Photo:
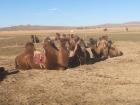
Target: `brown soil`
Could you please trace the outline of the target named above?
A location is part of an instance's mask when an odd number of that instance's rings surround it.
[[[140,42],[131,42],[124,41],[120,42],[116,42],[120,49],[124,52],[124,56],[119,57],[115,58],[111,58],[105,61],[99,62],[95,64],[90,65],[86,65],[72,69],[69,69],[65,71],[32,70],[28,71],[20,71],[19,73],[7,76],[0,84],[0,105],[139,105],[140,103],[140,60],[139,61],[140,55]],[[0,59],[1,59],[0,64],[8,69],[14,68],[14,56],[7,57],[1,56]]]

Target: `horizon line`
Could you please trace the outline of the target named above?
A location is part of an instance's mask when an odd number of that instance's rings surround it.
[[[8,28],[12,27],[25,26],[41,26],[44,27],[42,26],[46,27],[48,26],[49,27],[93,27],[105,25],[118,25],[123,24],[121,25],[126,24],[139,23],[140,25],[140,21],[128,21],[126,22],[110,22],[98,24],[92,25],[48,25],[34,24],[22,24],[12,25],[4,26],[0,26],[0,28]]]

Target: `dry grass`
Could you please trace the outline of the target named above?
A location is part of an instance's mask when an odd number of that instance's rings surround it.
[[[46,70],[42,71],[39,70],[21,71],[18,74],[10,75],[2,82],[0,84],[0,105],[140,105],[140,95],[139,91],[140,87],[140,59],[139,61],[140,55],[140,45],[139,47],[140,41],[140,32],[121,32],[117,31],[115,32],[109,32],[109,34],[113,40],[116,40],[116,45],[124,52],[124,56],[119,57],[110,59],[91,65],[86,65],[72,69],[64,71],[50,71]],[[10,35],[10,33],[4,38],[0,33],[2,39],[0,39],[0,65],[5,67],[8,69],[14,68],[14,57],[21,51],[24,44],[29,40],[29,35],[25,36],[24,34],[19,34]],[[102,32],[92,33],[87,32],[88,37],[97,37]],[[42,40],[45,36],[43,34],[39,34],[39,36]],[[82,31],[79,35],[83,35]],[[53,31],[51,35],[55,34]]]

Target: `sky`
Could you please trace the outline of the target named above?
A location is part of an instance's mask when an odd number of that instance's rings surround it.
[[[132,21],[140,21],[140,0],[0,0],[0,27],[14,26],[17,25],[28,25],[26,24],[35,25],[58,26],[89,26],[101,24],[110,23],[122,23]]]

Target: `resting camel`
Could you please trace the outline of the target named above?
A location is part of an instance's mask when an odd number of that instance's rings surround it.
[[[111,46],[109,50],[109,56],[110,58],[120,56],[124,55],[123,54],[123,52],[119,50],[117,50],[119,49],[113,46]]]
[[[27,42],[29,43],[26,43],[24,52],[19,55],[15,58],[15,65],[16,69],[21,69],[25,70],[32,69],[43,69],[46,67],[42,66],[44,67],[42,68],[40,64],[36,64],[34,60],[34,56],[35,50],[34,44],[31,42]]]
[[[95,42],[88,45],[89,48],[91,48],[91,50],[94,56],[94,59],[100,60],[103,59],[103,60],[108,58],[108,53],[109,49],[108,42],[105,40],[102,40]]]
[[[119,50],[118,49],[118,48],[114,46],[113,42],[110,40],[109,40],[108,36],[103,36],[99,38],[100,41],[105,40],[108,42],[109,51],[108,52],[108,57],[113,57],[122,56],[123,54],[123,52]]]
[[[71,42],[69,52],[69,59],[68,66],[71,68],[76,67],[80,65],[84,64],[84,53],[82,51],[81,47],[77,44],[72,44]]]
[[[51,40],[46,40],[44,43],[43,47],[45,50],[45,54],[46,58],[45,63],[46,68],[50,70],[64,70],[68,68],[68,52],[65,46],[65,42],[64,44],[63,40],[57,39],[58,45],[58,46],[54,44],[55,43]]]
[[[83,39],[80,39],[78,44],[81,48],[83,55],[82,54],[83,60],[83,64],[89,64],[90,62],[91,57],[92,59],[92,55],[91,55],[89,50],[88,50],[86,45]]]
[[[90,57],[89,53],[88,52],[87,50],[86,52],[86,46],[84,40],[80,39],[78,36],[74,36],[74,34],[70,39],[69,43],[70,45],[69,50],[70,54],[69,61],[69,67],[78,67],[76,66],[87,64]]]

